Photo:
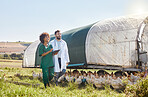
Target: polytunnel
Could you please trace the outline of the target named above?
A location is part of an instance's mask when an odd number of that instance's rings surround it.
[[[34,42],[29,45],[25,50],[24,54],[22,67],[35,67],[35,63],[36,59],[35,61],[36,57],[36,53],[38,46],[40,42],[39,40],[38,40]]]
[[[69,53],[70,59],[70,65],[68,66],[74,66],[78,67],[79,65],[83,65],[84,68],[99,68],[99,67],[96,66],[100,66],[100,68],[106,68],[107,69],[114,68],[112,69],[131,68],[136,68],[136,65],[142,63],[146,64],[147,62],[148,41],[147,36],[148,38],[148,33],[147,18],[146,18],[148,15],[146,14],[142,14],[144,15],[135,15],[125,16],[114,18],[102,20],[87,26],[81,27],[67,31],[62,33],[62,39],[66,41],[68,46]],[[38,45],[36,45],[36,50],[33,51],[36,53],[32,53],[37,57],[32,57],[35,61],[31,64],[28,63],[28,66],[26,63],[28,62],[23,62],[23,67],[25,67],[38,66],[40,63],[37,49],[39,45],[39,41],[38,40]],[[25,59],[27,55],[27,49],[31,49],[31,47],[28,47],[25,52],[24,55],[24,61],[28,61],[29,63],[29,59]],[[51,38],[51,40],[54,39],[54,34]]]

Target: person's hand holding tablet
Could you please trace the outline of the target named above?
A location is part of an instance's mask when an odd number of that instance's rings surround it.
[[[54,52],[53,50],[53,55],[57,55],[60,50],[55,50]]]

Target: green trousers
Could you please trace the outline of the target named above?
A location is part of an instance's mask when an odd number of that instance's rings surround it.
[[[54,67],[50,68],[42,68],[43,76],[43,80],[44,84],[48,84],[49,82],[50,81],[51,81],[54,75]]]
[[[51,81],[53,79],[54,75],[54,67],[50,68],[49,69],[49,81]]]

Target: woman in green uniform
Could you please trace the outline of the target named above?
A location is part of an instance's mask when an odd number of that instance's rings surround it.
[[[41,61],[40,69],[41,68],[42,68],[43,76],[43,80],[45,88],[46,88],[47,84],[49,87],[49,81],[53,78],[54,74],[54,67],[52,55],[52,49],[53,51],[52,45],[50,45],[48,44],[50,40],[50,37],[48,33],[42,33],[40,36],[40,40],[42,44],[40,45],[39,50],[39,55],[42,56]]]

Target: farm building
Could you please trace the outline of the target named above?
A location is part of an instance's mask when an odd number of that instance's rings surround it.
[[[135,15],[125,16],[114,18],[102,20],[92,24],[82,27],[70,30],[62,33],[62,37],[67,43],[69,52],[70,60],[71,61],[69,67],[71,66],[75,66],[80,67],[78,66],[83,66],[83,68],[94,68],[115,69],[132,69],[136,68],[137,64],[139,67],[143,64],[147,64],[148,39],[148,33],[147,18],[148,14],[143,14],[141,15]],[[40,63],[40,58],[38,55],[38,48],[40,43],[39,40],[38,40],[33,43],[25,50],[23,63],[23,67],[34,67],[39,65]],[[54,35],[51,35],[51,40],[54,39]]]

